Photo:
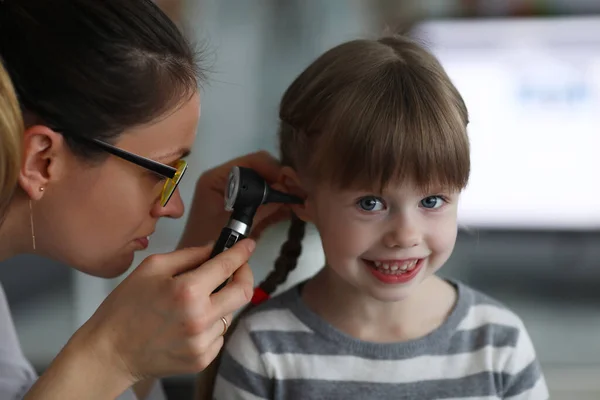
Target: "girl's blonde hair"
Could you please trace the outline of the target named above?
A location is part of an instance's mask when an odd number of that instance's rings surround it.
[[[22,138],[24,127],[20,107],[12,83],[8,74],[0,62],[0,225],[3,220],[7,208],[16,187],[21,158]]]
[[[380,192],[388,185],[409,180],[425,191],[436,189],[462,190],[467,184],[470,171],[470,152],[467,134],[468,114],[464,101],[437,59],[417,43],[404,36],[391,36],[373,40],[355,40],[340,45],[323,54],[296,78],[282,98],[279,115],[280,121],[279,133],[281,161],[309,179],[341,189],[355,188]],[[305,230],[305,223],[293,215],[292,222],[274,269],[258,287],[263,296],[272,294],[296,266]],[[208,387],[198,386],[205,398],[211,397],[218,359],[206,372],[204,382]],[[235,322],[228,331],[233,333]]]

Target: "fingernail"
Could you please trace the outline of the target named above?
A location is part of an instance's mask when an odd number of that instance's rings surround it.
[[[250,239],[248,239],[246,244],[247,248],[250,252],[253,252],[256,246],[256,244],[254,240]]]

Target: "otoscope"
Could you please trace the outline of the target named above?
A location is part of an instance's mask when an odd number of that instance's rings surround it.
[[[212,258],[231,247],[236,243],[249,235],[254,217],[260,205],[270,203],[302,204],[303,200],[295,196],[272,189],[260,175],[250,168],[234,166],[229,174],[228,183],[225,189],[225,209],[232,212],[227,225],[223,228],[210,256]],[[227,280],[212,292],[217,292],[226,286]]]

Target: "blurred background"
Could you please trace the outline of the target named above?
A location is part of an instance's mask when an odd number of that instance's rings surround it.
[[[459,279],[503,301],[523,318],[534,342],[554,399],[588,400],[600,398],[600,192],[600,158],[596,154],[600,145],[600,3],[596,0],[469,0],[251,0],[157,0],[201,50],[210,74],[202,89],[202,112],[199,137],[189,161],[190,169],[180,188],[184,199],[191,199],[196,176],[205,170],[238,155],[261,149],[276,153],[277,102],[289,83],[322,52],[346,40],[404,31],[418,38],[437,55],[465,99],[471,115],[469,130],[472,146],[472,177],[460,207],[461,230],[454,254],[442,274]],[[26,355],[40,372],[120,280],[107,281],[86,276],[50,261],[31,256],[12,259],[0,266],[0,280],[6,291]],[[285,235],[286,223],[267,231],[251,263],[259,281],[271,267]],[[172,251],[185,224],[181,221],[161,221],[147,251],[137,254],[134,266],[151,253]],[[316,232],[310,229],[298,269],[286,287],[313,274],[324,263]],[[171,398],[191,398],[192,376],[165,379],[165,386]]]

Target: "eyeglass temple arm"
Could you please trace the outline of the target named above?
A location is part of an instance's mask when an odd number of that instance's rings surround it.
[[[158,174],[171,179],[175,177],[177,170],[176,168],[160,163],[142,156],[137,155],[118,148],[96,139],[91,139],[90,141],[112,154],[141,166]]]

